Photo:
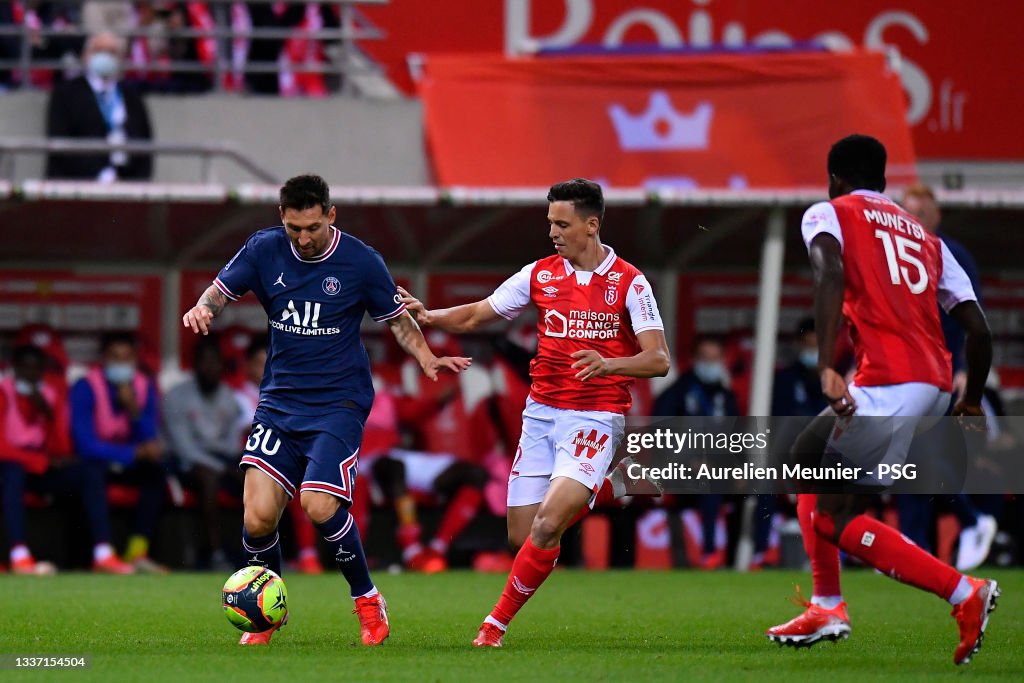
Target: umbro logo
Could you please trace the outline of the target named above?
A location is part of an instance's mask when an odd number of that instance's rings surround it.
[[[557,287],[551,286],[548,286],[541,289],[547,297],[552,298],[556,296],[559,291]]]
[[[281,287],[286,288],[286,285],[283,280],[283,272],[281,272],[281,273],[277,279],[273,284],[272,286],[280,285]]]
[[[529,595],[533,593],[536,589],[535,587],[528,587],[523,584],[517,576],[512,576],[512,583],[515,590],[525,595]]]

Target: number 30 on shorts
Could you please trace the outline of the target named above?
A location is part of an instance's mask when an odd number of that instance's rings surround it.
[[[254,427],[246,442],[245,449],[247,451],[254,452],[259,451],[268,456],[272,456],[277,453],[281,445],[281,441],[279,437],[272,436],[272,429],[265,428],[262,424],[257,423]],[[273,439],[273,444],[271,447],[271,441]]]

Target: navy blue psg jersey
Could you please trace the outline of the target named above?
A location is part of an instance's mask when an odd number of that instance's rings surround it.
[[[260,405],[292,415],[319,415],[341,407],[347,400],[369,412],[374,396],[368,358],[358,332],[365,312],[381,322],[401,315],[406,307],[398,301],[397,288],[379,253],[358,239],[331,226],[333,237],[328,249],[318,257],[306,259],[298,254],[282,226],[255,232],[213,281],[222,293],[233,301],[252,290],[269,317],[270,344],[260,395]]]

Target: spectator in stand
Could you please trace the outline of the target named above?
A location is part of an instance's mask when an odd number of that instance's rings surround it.
[[[201,31],[214,29],[213,16],[205,2],[171,3],[167,9],[167,30],[171,35],[167,42],[167,60],[175,62],[184,62],[189,61],[206,67],[209,71],[172,72],[166,83],[165,89],[170,92],[207,92],[213,83],[212,74],[214,63],[217,58],[217,40],[209,37],[181,37],[173,35],[175,31],[190,30]]]
[[[251,40],[248,46],[248,59],[251,64],[272,64],[278,68],[272,73],[248,73],[246,79],[250,93],[290,96],[323,96],[336,86],[322,73],[300,71],[304,65],[324,66],[327,62],[324,40],[307,38],[308,33],[339,27],[339,18],[327,4],[309,3],[248,3],[248,20],[253,28],[295,29],[293,35],[286,40],[278,38],[263,38]],[[245,25],[233,12],[232,25]]]
[[[66,59],[72,60],[81,50],[83,40],[76,35],[70,35],[78,22],[77,2],[0,2],[0,25],[21,27],[27,31],[28,48],[32,61],[60,61]],[[55,72],[52,68],[33,68],[27,75],[16,69],[0,71],[0,91],[5,87],[14,87],[28,83],[35,87],[48,87],[54,82]],[[18,60],[22,55],[23,35],[10,36],[0,36],[0,59]],[[55,30],[57,33],[45,33],[40,29]]]
[[[251,24],[254,29],[266,28],[280,29],[297,25],[304,17],[305,10],[301,3],[279,3],[275,4],[252,2],[247,4]],[[251,65],[277,65],[281,56],[284,40],[279,38],[262,38],[250,40],[247,59]],[[255,94],[277,95],[279,91],[279,76],[276,70],[269,73],[247,73],[246,80],[249,91]]]
[[[85,74],[60,84],[51,92],[47,114],[47,136],[51,138],[68,138],[102,140],[112,143],[131,141],[147,141],[153,138],[148,111],[142,98],[133,88],[118,80],[124,48],[123,40],[109,33],[100,33],[89,37],[83,53]],[[50,154],[47,160],[46,177],[52,179],[94,180],[100,182],[113,182],[119,180],[148,180],[152,175],[152,159],[150,155],[129,155],[123,152],[93,154]]]
[[[798,325],[797,332],[798,349],[796,358],[788,365],[777,371],[773,386],[772,416],[804,417],[817,416],[828,404],[822,393],[817,368],[818,356],[814,322],[813,318],[809,317],[801,320]]]
[[[923,548],[931,548],[929,531],[932,526],[935,503],[948,508],[956,515],[961,526],[958,554],[955,565],[960,572],[974,569],[985,560],[998,529],[995,517],[982,513],[966,494],[957,494],[937,501],[925,496],[902,495],[897,497],[901,531]],[[964,245],[941,232],[941,212],[932,189],[924,184],[914,184],[905,191],[902,202],[905,209],[919,219],[923,228],[939,237],[942,242],[966,273],[980,304],[983,300],[977,264]],[[965,353],[965,333],[962,327],[939,306],[939,313],[947,349],[951,353],[953,376],[953,396],[950,403],[950,410],[963,394],[966,384]],[[994,415],[991,404],[982,400],[986,415]]]
[[[149,559],[149,547],[165,497],[164,451],[158,436],[156,384],[138,369],[137,345],[134,337],[127,333],[107,333],[101,341],[101,362],[93,367],[72,387],[70,396],[72,435],[75,449],[81,458],[100,471],[106,481],[113,480],[138,486],[140,494],[125,557],[138,571],[160,573],[167,570]]]
[[[723,345],[717,337],[700,335],[693,344],[692,366],[656,398],[652,413],[657,416],[696,416],[721,417],[738,415],[736,396],[729,387],[729,379]],[[691,510],[684,513],[684,522],[688,545],[688,557],[691,564],[709,570],[718,568],[726,562],[726,544],[724,522],[721,518],[722,496],[718,494],[697,495],[700,512],[699,525]]]
[[[76,495],[81,498],[94,544],[94,571],[121,574],[134,573],[133,567],[121,561],[113,551],[111,530],[104,481],[98,470],[87,466],[72,457],[66,386],[47,375],[47,356],[41,348],[29,345],[16,346],[13,355],[13,371],[0,381],[0,495],[6,534],[10,545],[11,571],[17,574],[53,574],[57,569],[52,563],[35,560],[26,543],[24,496],[26,490],[41,494]]]
[[[14,346],[34,346],[42,350],[45,355],[46,364],[45,371],[45,380],[56,384],[63,391],[66,400],[67,389],[66,374],[69,362],[62,340],[51,326],[40,323],[33,323],[24,326],[18,331],[14,342]]]
[[[122,1],[108,0],[86,0],[82,3],[81,20],[83,30],[90,34],[94,34],[106,31],[117,33],[123,33],[135,27],[135,11],[133,7],[133,2],[126,0]]]
[[[240,456],[237,426],[242,411],[234,393],[222,380],[224,365],[217,339],[204,336],[194,349],[193,377],[168,391],[163,400],[163,422],[169,448],[191,484],[198,489],[203,526],[206,531],[206,543],[201,563],[205,566],[220,571],[232,570],[233,565],[228,556],[220,529],[218,509],[218,495],[222,487],[240,497],[242,490],[242,476],[237,466]]]

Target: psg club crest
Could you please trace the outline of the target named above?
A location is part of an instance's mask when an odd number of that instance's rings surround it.
[[[337,295],[340,291],[340,282],[335,276],[328,276],[323,280],[322,287],[325,294],[332,296]]]
[[[605,293],[604,299],[606,303],[610,306],[615,305],[618,300],[618,292],[617,288],[613,287],[609,287]]]

